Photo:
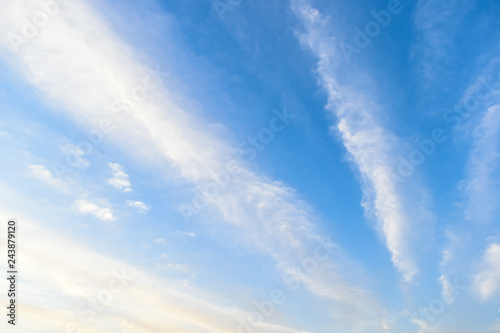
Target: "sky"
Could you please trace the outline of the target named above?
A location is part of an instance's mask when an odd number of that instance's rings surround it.
[[[496,0],[390,0],[386,1],[296,0],[262,1],[234,0],[40,0],[0,1],[0,219],[1,270],[7,272],[7,220],[17,219],[18,286],[16,328],[2,320],[2,332],[129,333],[183,332],[288,333],[441,333],[500,332],[500,3]],[[6,278],[0,283],[2,308],[8,305]]]

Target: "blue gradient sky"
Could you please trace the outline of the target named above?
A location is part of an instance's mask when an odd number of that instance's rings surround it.
[[[1,146],[0,213],[3,220],[13,216],[19,219],[22,270],[19,329],[23,332],[71,332],[72,324],[87,332],[499,332],[500,243],[498,223],[500,208],[499,1],[487,0],[444,2],[435,0],[405,1],[142,1],[41,1],[4,2],[0,19],[0,136]],[[99,307],[80,306],[106,288],[115,271],[124,268],[137,278],[107,302],[96,296]],[[267,313],[258,304],[269,304],[273,291],[282,291],[286,299]],[[316,248],[326,242],[327,260],[318,260]],[[297,268],[311,262],[319,267],[297,275]],[[35,36],[26,36],[26,24],[39,24]],[[194,200],[205,199],[207,207],[197,210]],[[127,104],[133,93],[145,92],[142,98]],[[227,172],[228,163],[240,165],[235,172]],[[102,129],[104,119],[113,125],[109,132]],[[207,186],[215,186],[217,195],[207,194]],[[145,76],[154,87],[144,88]],[[264,322],[251,324],[260,314]],[[251,140],[261,140],[253,149]]]

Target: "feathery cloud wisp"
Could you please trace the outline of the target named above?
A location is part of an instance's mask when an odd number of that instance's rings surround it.
[[[332,39],[328,34],[328,20],[322,17],[320,13],[309,5],[307,1],[298,1],[292,1],[292,7],[305,27],[305,33],[300,36],[301,41],[310,48],[319,59],[317,68],[321,83],[328,94],[328,103],[327,107],[337,118],[338,123],[334,128],[340,135],[352,161],[357,167],[363,180],[364,201],[363,205],[366,211],[374,214],[378,222],[378,228],[384,237],[388,248],[392,255],[392,260],[395,266],[403,275],[406,281],[412,280],[418,271],[410,245],[412,233],[411,227],[412,222],[405,212],[405,205],[400,194],[400,185],[398,187],[396,158],[401,151],[401,141],[378,123],[376,115],[379,108],[365,94],[357,92],[354,88],[339,83],[338,76],[340,72],[339,59],[339,52],[332,43]]]
[[[487,299],[493,296],[497,292],[500,287],[500,244],[492,243],[487,248],[482,259],[481,266],[481,270],[476,274],[474,282],[476,288],[483,299]]]
[[[474,129],[475,137],[472,149],[469,156],[468,167],[469,175],[466,181],[466,191],[469,197],[468,205],[466,215],[468,219],[477,222],[491,222],[492,218],[499,212],[500,202],[498,195],[500,187],[500,106],[492,106],[487,109],[479,125]]]
[[[59,179],[55,178],[52,172],[42,165],[37,165],[31,164],[33,165],[28,165],[28,167],[30,175],[47,183],[55,187],[59,188],[65,185],[65,183]]]

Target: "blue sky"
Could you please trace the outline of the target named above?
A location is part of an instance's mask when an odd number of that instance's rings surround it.
[[[500,218],[500,57],[500,4],[493,0],[445,2],[435,0],[345,1],[288,0],[284,1],[102,1],[24,0],[4,3],[0,19],[0,136],[1,146],[0,213],[4,221],[14,216],[20,222],[21,290],[18,328],[23,332],[350,332],[500,332]]]

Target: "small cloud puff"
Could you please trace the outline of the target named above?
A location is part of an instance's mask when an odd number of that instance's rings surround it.
[[[127,200],[127,204],[131,207],[135,207],[136,208],[142,213],[146,212],[150,209],[149,208],[144,202],[138,201]]]
[[[111,169],[113,173],[113,177],[108,179],[107,183],[112,186],[116,188],[125,192],[129,192],[132,191],[131,183],[129,181],[129,176],[128,174],[124,172],[124,168],[120,164],[114,163],[109,163],[108,165]]]
[[[109,208],[103,208],[93,203],[86,200],[81,199],[75,201],[74,205],[76,208],[78,213],[83,214],[92,214],[97,218],[104,221],[114,221],[115,218]]]

